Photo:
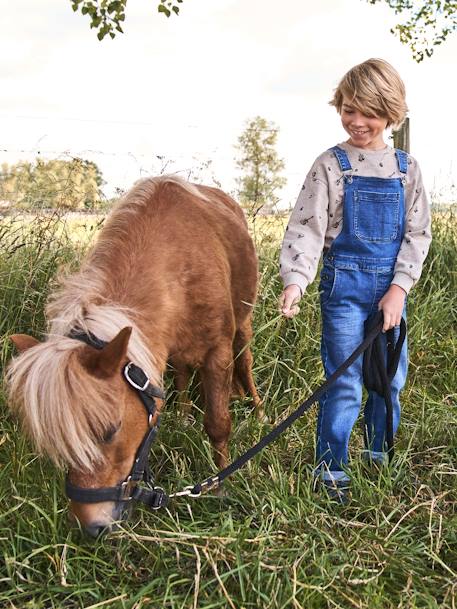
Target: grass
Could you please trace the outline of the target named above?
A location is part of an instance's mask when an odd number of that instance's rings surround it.
[[[2,417],[0,444],[0,608],[60,609],[227,608],[317,609],[334,607],[368,609],[457,607],[457,373],[455,364],[457,347],[457,235],[454,216],[439,215],[434,218],[434,240],[421,281],[409,299],[410,375],[403,396],[403,418],[396,441],[397,454],[394,467],[380,472],[366,472],[358,457],[362,442],[361,429],[355,429],[352,440],[353,498],[349,505],[341,508],[313,490],[312,475],[316,406],[226,484],[227,498],[207,496],[194,500],[177,499],[164,511],[151,513],[139,507],[123,529],[96,542],[86,539],[76,527],[68,524],[66,501],[62,492],[63,476],[45,458],[38,458],[7,410],[5,394],[0,394]],[[311,288],[298,318],[288,322],[278,317],[275,303],[281,288],[277,273],[278,237],[283,229],[266,225],[269,220],[259,219],[254,229],[261,265],[261,287],[255,311],[255,376],[270,419],[277,422],[291,413],[322,380],[319,350],[319,315],[316,285]],[[0,309],[1,364],[5,366],[12,352],[7,336],[16,331],[39,335],[44,328],[43,306],[59,266],[77,267],[96,228],[92,220],[78,238],[56,216],[38,218],[31,224],[9,219],[0,225]],[[195,393],[195,423],[186,427],[178,420],[170,386],[169,403],[151,459],[157,482],[171,492],[203,479],[215,470],[207,437],[202,432],[201,403]],[[249,404],[240,400],[233,404],[232,456],[240,455],[271,428],[251,417]]]

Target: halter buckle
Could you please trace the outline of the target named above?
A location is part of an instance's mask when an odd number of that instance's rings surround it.
[[[132,480],[130,475],[121,485],[121,501],[130,501],[133,499],[132,494],[132,490],[137,486],[137,482]]]
[[[152,488],[154,489],[152,490],[161,492],[162,496],[162,498],[159,505],[155,506],[149,506],[150,509],[155,511],[161,509],[163,500],[163,498],[165,495],[165,491],[162,487],[158,486],[156,486]]]
[[[133,362],[129,362],[124,368],[124,375],[129,384],[133,387],[139,391],[143,391],[147,388],[150,383],[149,379],[146,374],[142,371],[145,376],[146,380],[143,386],[138,385],[131,377],[129,373],[130,371],[131,366],[134,365]]]

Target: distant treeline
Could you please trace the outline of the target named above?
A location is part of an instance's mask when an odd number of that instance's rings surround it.
[[[94,162],[76,158],[69,160],[47,160],[38,159],[34,162],[20,162],[14,165],[2,164],[0,174],[0,207],[4,209],[12,208],[26,210],[46,209],[87,210],[94,210],[106,207],[107,202],[101,189],[104,183],[101,171]]]

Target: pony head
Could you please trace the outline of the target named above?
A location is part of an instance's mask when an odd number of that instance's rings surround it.
[[[112,487],[124,481],[129,474],[138,448],[148,428],[148,422],[145,410],[136,392],[132,390],[123,378],[123,367],[136,356],[147,361],[138,334],[132,339],[132,327],[127,326],[119,330],[111,341],[102,336],[106,343],[101,350],[67,336],[50,336],[44,343],[21,333],[10,337],[20,353],[12,362],[7,374],[11,407],[19,416],[25,429],[39,452],[48,455],[56,465],[68,468],[68,480],[72,485],[85,489]],[[94,536],[112,527],[114,522],[126,516],[124,502],[107,501],[96,503],[84,503],[71,500],[70,511],[87,531]]]

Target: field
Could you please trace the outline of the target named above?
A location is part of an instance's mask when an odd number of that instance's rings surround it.
[[[369,609],[457,607],[457,250],[456,216],[451,212],[434,215],[434,239],[419,286],[413,290],[408,303],[410,360],[409,379],[403,394],[403,417],[396,443],[396,457],[393,466],[380,472],[366,471],[358,458],[363,440],[360,427],[353,432],[351,450],[354,478],[352,502],[342,508],[314,491],[312,473],[316,407],[226,483],[227,496],[176,500],[162,512],[149,512],[139,507],[123,529],[94,543],[68,522],[66,503],[62,490],[63,474],[43,458],[38,458],[7,410],[5,393],[0,393],[2,420],[0,439],[0,608],[23,609],[125,609],[166,608],[296,609],[345,608]],[[277,314],[276,300],[281,288],[277,270],[277,256],[283,221],[259,218],[252,226],[261,263],[261,284],[255,315],[253,348],[256,381],[271,423],[279,422],[296,408],[323,379],[319,353],[319,312],[316,284],[310,289],[298,318],[288,322]],[[0,359],[3,369],[13,352],[7,337],[15,331],[39,336],[45,329],[43,306],[59,267],[76,268],[100,225],[100,218],[83,217],[66,222],[54,215],[25,219],[5,218],[0,225]],[[173,404],[174,393],[167,380],[168,406],[150,459],[157,483],[170,492],[205,478],[215,470],[207,437],[203,434],[201,404],[194,388],[195,420],[188,427],[181,421]],[[271,428],[251,416],[249,402],[233,402],[232,457],[241,454]]]

